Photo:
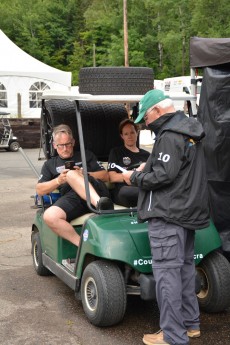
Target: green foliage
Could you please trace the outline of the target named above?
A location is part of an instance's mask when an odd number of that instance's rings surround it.
[[[77,41],[75,41],[73,45],[74,46],[73,50],[73,54],[69,56],[68,63],[68,67],[72,74],[73,85],[77,85],[78,83],[78,77],[79,71],[83,66],[84,68],[84,64],[85,58],[84,60],[85,54],[84,47],[80,45],[81,44]]]
[[[210,37],[230,37],[230,24],[229,20],[230,6],[230,2],[227,0],[221,0],[217,1],[209,0],[203,1],[205,0],[198,0],[194,3],[194,7],[193,16],[191,22],[191,28],[195,36]]]
[[[73,72],[73,86],[78,84],[78,74],[81,67],[94,66],[124,66],[123,0],[15,0],[0,0],[0,29],[16,44],[22,49],[39,60],[56,68]],[[129,66],[144,66],[153,68],[156,79],[185,74],[189,74],[189,41],[191,36],[212,37],[230,37],[230,26],[228,16],[230,12],[230,2],[226,0],[198,0],[194,1],[190,0],[127,0],[128,11],[128,42]]]

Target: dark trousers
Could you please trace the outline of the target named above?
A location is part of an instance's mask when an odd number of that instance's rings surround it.
[[[171,345],[186,345],[190,342],[187,333],[187,329],[199,329],[200,325],[199,320],[199,308],[196,294],[195,293],[195,274],[194,251],[194,242],[195,232],[171,223],[167,223],[160,219],[154,218],[148,222],[149,236],[153,261],[152,265],[153,269],[153,273],[156,281],[156,292],[157,300],[160,312],[160,327],[163,331],[164,335],[164,340]]]
[[[138,196],[139,188],[135,186],[125,186],[127,185],[120,187],[119,191],[115,190],[113,196],[114,202],[117,204],[127,207],[136,207],[137,205]]]

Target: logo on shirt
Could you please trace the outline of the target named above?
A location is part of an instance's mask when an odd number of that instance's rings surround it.
[[[99,161],[97,161],[97,165],[98,164],[100,168],[104,170],[103,164]]]
[[[128,157],[123,157],[123,161],[124,165],[128,166],[129,165],[131,164],[131,159]]]
[[[64,165],[62,166],[56,167],[56,169],[57,173],[61,174],[61,172],[65,170],[65,166]]]

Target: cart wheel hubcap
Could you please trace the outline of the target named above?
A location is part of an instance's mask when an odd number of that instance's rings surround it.
[[[96,283],[92,277],[90,277],[86,280],[85,285],[85,299],[87,307],[92,311],[94,311],[97,309],[98,301],[98,296]]]
[[[38,252],[38,248],[37,243],[38,242],[34,243],[34,248],[33,252],[34,262],[36,266],[37,268],[38,266],[38,259],[39,261]]]
[[[197,269],[201,282],[201,290],[198,294],[197,296],[201,299],[203,299],[207,297],[209,293],[209,287],[208,278],[204,270],[200,267],[197,268]]]

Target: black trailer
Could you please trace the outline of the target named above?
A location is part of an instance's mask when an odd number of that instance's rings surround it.
[[[200,100],[197,118],[203,125],[206,135],[204,142],[206,164],[208,180],[211,211],[211,216],[218,231],[219,231],[222,241],[222,248],[229,260],[230,258],[230,38],[207,38],[193,37],[190,41],[190,61],[191,73],[194,77],[196,69],[203,68],[203,79],[200,97]]]

